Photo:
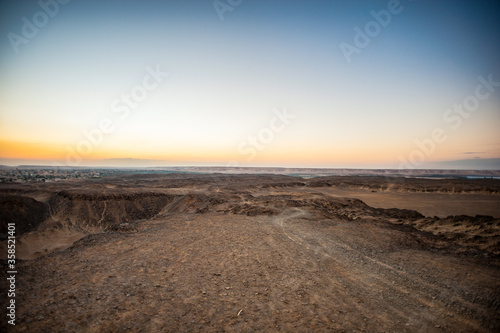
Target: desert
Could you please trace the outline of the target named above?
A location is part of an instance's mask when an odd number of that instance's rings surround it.
[[[5,0],[0,2],[0,88],[0,302],[0,332],[154,332],[500,332],[500,1],[329,0],[305,1],[268,0],[146,1]]]
[[[282,331],[395,332],[493,332],[499,329],[500,179],[426,179],[376,176],[332,176],[305,178],[274,174],[172,174],[130,174],[46,183],[0,184],[0,199],[3,239],[9,223],[15,222],[17,235],[16,322],[8,328],[13,332],[107,332],[130,331],[184,332],[195,331],[222,332]],[[7,254],[7,241],[3,240],[1,254]],[[2,284],[8,289],[7,280],[2,277]]]

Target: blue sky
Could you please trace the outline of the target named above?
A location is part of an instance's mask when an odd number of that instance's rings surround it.
[[[58,12],[41,25],[35,35],[14,47],[13,35],[23,38],[24,16],[32,25],[37,16],[43,20],[43,9],[37,1],[0,1],[0,84],[0,164],[53,163],[87,165],[106,164],[106,160],[132,158],[156,165],[238,165],[308,167],[422,167],[460,167],[471,163],[451,162],[472,159],[477,167],[500,168],[494,161],[500,157],[500,87],[496,87],[468,116],[453,120],[447,110],[473,96],[481,78],[500,81],[500,13],[498,1],[334,1],[248,1],[219,1],[230,8],[220,17],[212,1],[71,1],[63,5],[52,0],[41,3],[57,3]],[[387,11],[391,5],[399,11],[372,37],[368,46],[359,49],[348,62],[340,47],[342,42],[355,46],[356,26],[364,31],[367,24],[375,20],[370,11]],[[169,74],[121,119],[112,105],[125,105],[121,97],[142,86],[150,68]],[[113,131],[96,134],[103,119],[111,121]],[[286,124],[274,119],[280,111],[293,115]],[[442,130],[440,143],[431,138],[435,128]],[[94,133],[94,143],[84,133]]]

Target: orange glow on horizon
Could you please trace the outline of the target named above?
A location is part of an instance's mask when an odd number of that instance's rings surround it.
[[[0,157],[4,158],[13,159],[24,159],[28,158],[33,159],[40,159],[44,160],[51,159],[56,159],[61,157],[62,145],[58,144],[53,144],[30,142],[20,142],[4,140],[0,140]]]
[[[256,152],[255,156],[238,153],[237,149],[211,149],[189,146],[178,146],[174,149],[160,152],[158,147],[145,148],[140,146],[112,149],[111,147],[93,146],[91,151],[87,154],[80,153],[76,145],[71,145],[56,143],[26,142],[0,140],[0,158],[25,160],[56,161],[71,165],[85,165],[106,164],[108,159],[110,163],[134,163],[134,159],[140,164],[146,162],[160,166],[166,163],[170,165],[198,164],[228,166],[305,166],[332,167],[373,165],[399,165],[401,156],[407,159],[414,149],[378,150],[367,147],[363,149],[355,148],[325,146],[312,149],[280,149],[271,146]],[[464,156],[451,154],[447,150],[445,154],[437,152],[431,156],[427,156],[425,162],[432,162],[447,159],[460,159]],[[112,161],[122,159],[124,161]]]

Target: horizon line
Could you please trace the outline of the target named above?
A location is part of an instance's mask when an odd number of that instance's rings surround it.
[[[390,171],[456,171],[460,172],[473,171],[479,171],[477,172],[487,171],[500,172],[500,169],[471,169],[449,168],[379,168],[364,168],[342,167],[290,167],[258,166],[210,166],[206,165],[194,166],[179,165],[171,166],[109,166],[103,165],[99,166],[79,165],[81,166],[61,165],[57,166],[53,165],[33,164],[7,165],[0,164],[0,168],[27,168],[31,167],[44,168],[55,168],[53,169],[61,168],[76,169],[80,168],[95,169],[135,169],[139,170],[152,169],[170,169],[179,168],[192,169],[196,168],[201,169],[205,168],[222,169],[270,169],[301,170],[349,170],[356,171],[354,170],[369,171],[381,170]]]

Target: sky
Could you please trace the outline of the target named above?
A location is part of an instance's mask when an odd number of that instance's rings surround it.
[[[0,8],[0,165],[28,164],[82,166],[246,166],[344,168],[441,168],[500,169],[500,3],[496,1],[321,1],[275,0],[89,1],[47,0],[33,1],[1,0]]]

